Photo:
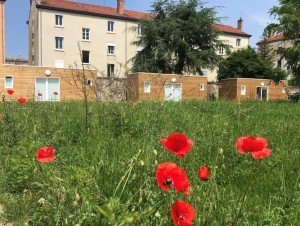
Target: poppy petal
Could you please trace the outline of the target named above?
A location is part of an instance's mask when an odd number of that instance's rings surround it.
[[[37,151],[36,156],[36,160],[40,162],[50,162],[55,160],[57,158],[53,155],[55,154],[55,149],[51,147],[45,146],[46,147],[39,148]]]
[[[37,158],[35,159],[39,162],[51,162],[55,160],[56,158],[56,156],[50,156],[52,157],[47,157]]]
[[[184,226],[189,226],[193,225],[193,220],[196,216],[196,212],[192,206],[188,203],[181,200],[178,200],[172,204],[171,209],[171,214],[173,221],[175,225]]]
[[[272,152],[272,150],[267,148],[265,148],[261,151],[257,152],[252,152],[252,155],[254,159],[262,159],[268,157]]]
[[[185,172],[182,168],[171,162],[165,162],[160,164],[159,164],[156,171],[156,180],[158,185],[162,190],[167,191],[168,191],[170,187],[172,187],[177,191],[184,194],[188,194],[190,193],[189,188],[189,182],[187,178],[187,176]]]
[[[170,134],[167,139],[162,138],[161,140],[160,140],[163,146],[167,148],[170,152],[176,154],[178,158],[179,157],[185,157],[194,143],[192,140],[188,140],[184,134],[176,133],[172,133],[174,134]]]
[[[207,167],[203,166],[201,166],[200,168],[199,166],[198,172],[198,176],[201,180],[205,181],[209,179],[210,173],[209,169]]]
[[[244,139],[248,138],[246,137],[240,137],[236,142],[235,146],[239,149],[242,148],[243,143]]]

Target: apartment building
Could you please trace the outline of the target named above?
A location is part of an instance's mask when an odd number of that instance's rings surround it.
[[[251,35],[243,31],[243,20],[240,18],[237,22],[237,26],[235,27],[229,25],[217,24],[212,25],[223,33],[220,35],[219,39],[223,41],[231,47],[231,51],[235,51],[239,49],[246,48],[250,45],[250,39]],[[205,70],[204,68],[204,73],[208,78],[208,82],[216,82],[217,80],[217,68],[213,69],[215,70]],[[220,47],[218,53],[220,55],[224,56],[225,58],[227,54],[228,54],[224,48]]]
[[[152,17],[149,13],[140,12],[124,9],[124,0],[117,0],[117,8],[81,3],[75,1],[59,0],[31,0],[31,5],[29,19],[28,23],[29,27],[29,64],[33,65],[62,68],[74,67],[76,64],[81,66],[81,59],[83,64],[98,69],[98,76],[117,77],[124,77],[125,73],[129,71],[131,66],[129,60],[142,48],[131,44],[138,39],[142,32],[138,20]],[[228,25],[214,24],[215,27],[224,33],[219,37],[235,49],[243,48],[248,46],[250,35],[242,31],[243,22],[240,18],[237,28]],[[204,74],[209,77],[209,81],[216,81],[216,71],[204,70]],[[219,54],[226,55],[225,49],[220,48]],[[132,27],[136,27],[134,32]]]
[[[281,57],[280,55],[276,53],[278,49],[283,48],[287,48],[292,47],[292,43],[284,40],[284,36],[283,33],[281,33],[274,35],[271,31],[267,40],[267,44],[270,48],[270,50],[274,53],[273,60],[272,58],[274,66],[281,67],[282,69],[286,69],[286,63],[287,63],[285,58],[281,59]]]
[[[4,23],[5,25],[4,18],[4,6],[5,0],[0,0],[0,64],[3,64],[5,61],[5,28]]]

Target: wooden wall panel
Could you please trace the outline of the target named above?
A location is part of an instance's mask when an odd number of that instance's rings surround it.
[[[182,100],[190,100],[194,99],[201,100],[207,100],[207,77],[193,76],[182,76],[170,74],[145,73],[144,73],[138,73],[136,74],[128,75],[127,82],[128,80],[128,85],[133,84],[136,86],[128,91],[128,101],[147,100],[155,100],[164,101],[165,97],[165,84],[172,83],[172,79],[175,78],[177,83],[181,84],[182,92]],[[144,86],[145,82],[150,82],[151,89],[150,93],[144,93]],[[200,84],[203,84],[205,90],[201,91],[200,89]],[[135,95],[135,98],[131,97]]]
[[[220,97],[230,100],[243,100],[256,99],[256,91],[257,87],[261,87],[261,83],[263,82],[264,83],[264,87],[268,87],[268,100],[283,100],[287,99],[287,94],[282,92],[283,88],[287,86],[287,81],[282,81],[278,84],[276,84],[272,81],[268,79],[257,79],[243,78],[240,78],[236,79],[231,79],[221,80]],[[241,95],[241,86],[245,86],[246,88],[246,95]]]
[[[11,99],[15,100],[19,97],[25,97],[31,100],[35,100],[35,81],[36,77],[46,77],[45,70],[49,70],[52,72],[50,78],[60,78],[60,100],[81,100],[83,97],[82,93],[76,86],[74,82],[77,75],[82,76],[82,70],[60,69],[56,68],[40,67],[31,66],[9,65],[0,65],[0,91],[2,95],[8,96],[4,84],[6,76],[12,76],[13,78],[14,88],[13,86],[14,94]],[[86,70],[85,73],[86,77],[90,79],[94,85],[96,83],[97,76],[95,71],[90,71]],[[95,99],[96,96],[94,90],[94,86],[90,87],[86,86],[89,98]],[[81,85],[80,81],[77,85]]]

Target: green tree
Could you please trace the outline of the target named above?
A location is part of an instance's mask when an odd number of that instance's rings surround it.
[[[268,42],[269,35],[267,30],[265,30],[262,35],[261,38],[261,42],[260,40],[257,44],[258,48],[258,53],[261,57],[262,59],[266,60],[270,60],[270,61],[274,58],[275,54],[275,53],[271,48]]]
[[[284,40],[291,42],[293,46],[289,48],[281,48],[278,52],[282,57],[286,59],[288,67],[292,73],[296,77],[300,77],[300,0],[279,0],[280,6],[274,6],[270,11],[270,15],[274,16],[278,21],[278,23],[273,23],[268,26],[267,29],[278,33],[283,31],[284,35]]]
[[[138,71],[182,74],[187,73],[195,73],[202,74],[201,68],[213,68],[219,63],[222,58],[218,56],[217,51],[220,46],[224,47],[228,49],[228,46],[218,39],[220,32],[211,25],[220,21],[216,16],[215,8],[206,8],[200,0],[181,0],[177,1],[167,0],[156,0],[152,6],[152,13],[153,17],[140,21],[141,26],[143,30],[143,34],[139,40],[133,43],[143,48],[133,59],[133,66],[132,71]]]
[[[229,54],[229,56],[221,62],[219,66],[218,77],[219,80],[229,78],[252,78],[271,79],[277,83],[281,80],[285,79],[287,77],[287,73],[278,67],[273,68],[273,63],[269,60],[263,59],[253,48],[249,47],[247,48],[238,50]]]

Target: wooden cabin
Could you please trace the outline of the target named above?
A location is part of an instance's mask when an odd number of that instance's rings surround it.
[[[90,70],[85,70],[84,74],[82,70],[67,69],[43,67],[16,65],[0,65],[0,91],[3,100],[16,100],[20,97],[24,97],[32,101],[49,101],[72,100],[83,100],[83,91],[85,88],[88,95],[88,98],[95,99],[96,95],[95,88],[97,76],[96,71]],[[12,90],[15,92],[11,96],[7,93],[7,90]],[[85,80],[83,74],[85,76]]]
[[[264,101],[273,100],[287,100],[286,86],[287,88],[287,80],[282,80],[276,85],[274,81],[267,79],[263,79],[241,78],[233,78],[231,79],[224,79],[220,81],[219,93],[219,97],[223,99],[232,100],[246,100],[255,99]]]
[[[171,74],[147,73],[137,73],[135,74],[129,74],[127,77],[127,100],[130,102],[134,102],[142,100],[150,100],[169,101],[192,100],[192,99],[199,100],[207,100],[207,77],[201,76],[186,76]]]

